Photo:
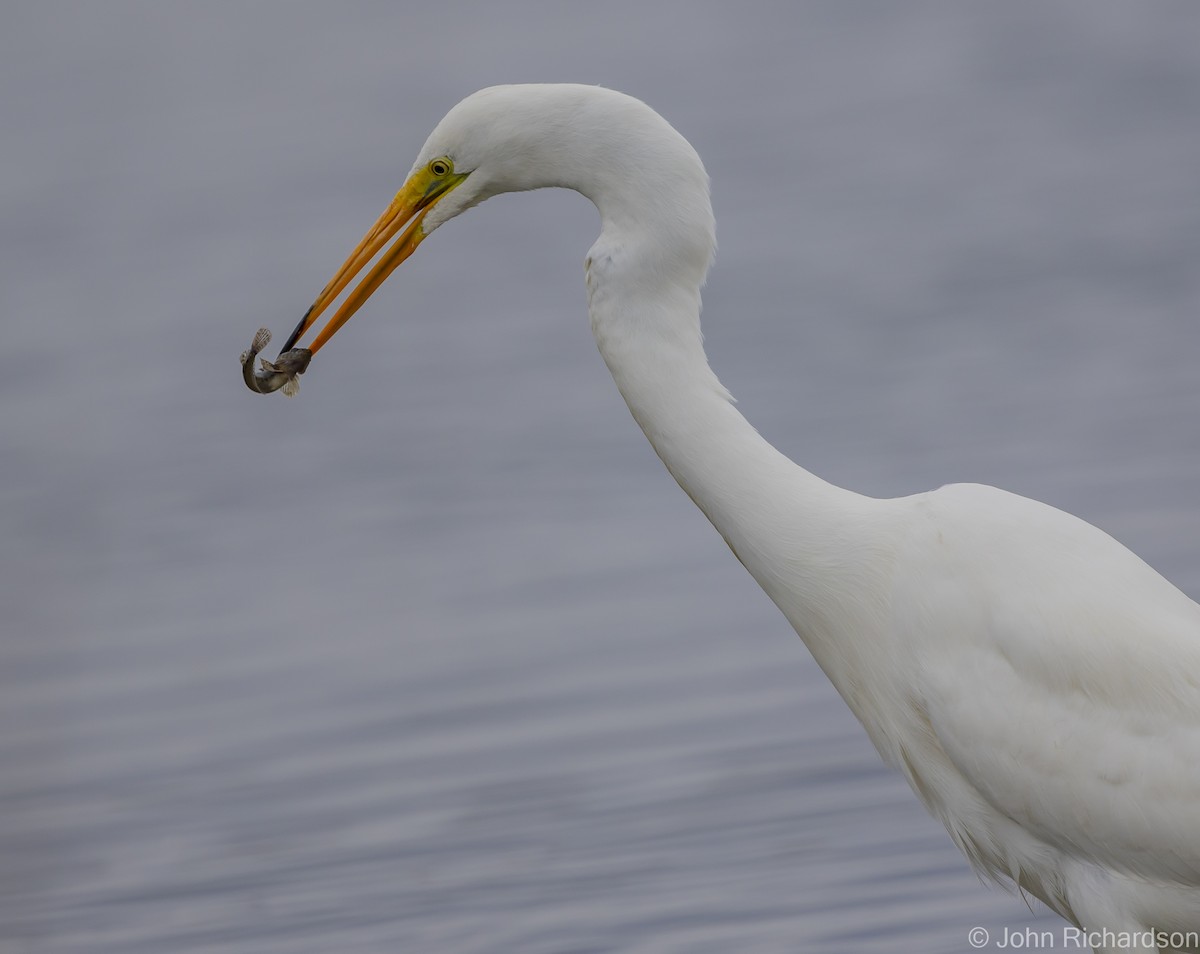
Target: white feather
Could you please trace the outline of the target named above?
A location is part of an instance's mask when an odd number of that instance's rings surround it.
[[[670,471],[789,620],[877,745],[981,872],[1015,883],[1088,931],[1200,931],[1200,608],[1116,541],[1080,519],[988,486],[958,485],[903,499],[876,500],[831,486],[780,455],[741,417],[706,361],[699,329],[700,290],[716,244],[707,177],[694,149],[649,107],[620,93],[585,86],[510,86],[483,90],[456,106],[434,130],[413,170],[444,154],[469,177],[428,212],[426,233],[493,194],[551,186],[575,189],[596,203],[603,227],[586,260],[589,315],[598,346],[637,423]]]

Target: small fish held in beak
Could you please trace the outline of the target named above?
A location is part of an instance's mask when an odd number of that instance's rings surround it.
[[[299,392],[299,376],[307,369],[312,358],[312,352],[305,348],[292,349],[278,356],[273,362],[264,358],[260,359],[261,368],[255,369],[253,365],[254,359],[271,339],[270,330],[261,327],[256,333],[250,348],[242,353],[240,359],[244,380],[248,388],[256,393],[265,394],[280,390],[288,397],[294,397]]]

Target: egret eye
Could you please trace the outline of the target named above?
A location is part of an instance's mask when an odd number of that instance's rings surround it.
[[[436,177],[443,177],[447,175],[452,171],[453,165],[451,160],[447,157],[443,157],[430,161],[428,168],[430,173]]]

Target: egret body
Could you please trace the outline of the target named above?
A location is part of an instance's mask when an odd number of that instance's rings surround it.
[[[287,351],[381,250],[383,254],[311,345],[315,354],[393,270],[439,225],[495,194],[554,186],[580,191],[599,209],[602,231],[585,258],[588,311],[597,345],[634,418],[672,475],[791,623],[888,763],[895,766],[981,874],[1015,884],[1085,930],[1132,938],[1113,942],[1123,950],[1160,951],[1154,932],[1200,932],[1200,607],[1108,534],[1060,510],[989,486],[957,484],[899,499],[875,499],[830,485],[777,452],[740,414],[706,360],[700,329],[700,291],[716,245],[705,167],[690,144],[646,104],[613,91],[573,84],[486,88],[455,106],[430,135],[399,194],[323,292],[285,346]]]

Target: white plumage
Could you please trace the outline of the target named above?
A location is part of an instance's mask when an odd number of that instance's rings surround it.
[[[477,92],[450,111],[423,147],[405,186],[293,335],[291,344],[406,222],[408,228],[313,344],[316,351],[427,234],[471,206],[502,192],[558,186],[576,190],[595,202],[603,227],[585,262],[589,313],[597,344],[633,416],[671,473],[789,620],[889,763],[898,768],[979,872],[1020,886],[1080,927],[1137,941],[1120,949],[1159,950],[1145,932],[1200,932],[1200,607],[1107,534],[1054,508],[986,486],[954,485],[908,498],[877,500],[832,486],[782,456],[745,421],[706,362],[700,331],[700,290],[716,244],[705,168],[688,142],[644,103],[615,92],[582,85],[502,86]]]

